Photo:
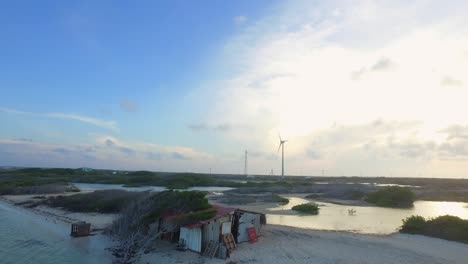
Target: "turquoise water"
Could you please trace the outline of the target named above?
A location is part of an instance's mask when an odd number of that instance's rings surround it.
[[[68,263],[72,264],[77,263],[103,264],[112,263],[110,253],[104,249],[111,244],[104,237],[100,236],[77,238],[71,238],[69,235],[69,226],[58,222],[54,223],[52,219],[48,219],[42,216],[35,215],[21,208],[17,208],[0,201],[0,263],[5,264],[11,264],[34,263],[39,264]]]

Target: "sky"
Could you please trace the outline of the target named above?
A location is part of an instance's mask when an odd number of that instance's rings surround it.
[[[285,145],[285,175],[428,177],[468,178],[468,2],[463,0],[363,1],[274,1],[227,1],[204,0],[200,1],[43,1],[4,1],[0,6],[0,166],[55,167],[84,167],[129,170],[230,173],[244,173],[244,151],[248,151],[248,174],[279,174],[281,170],[281,154],[278,150],[279,136],[288,140]]]

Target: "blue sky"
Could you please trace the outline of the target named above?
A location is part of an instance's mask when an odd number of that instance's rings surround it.
[[[236,1],[206,1],[141,1],[132,4],[121,1],[20,1],[0,3],[0,92],[0,165],[107,168],[205,172],[238,173],[243,171],[243,151],[249,149],[251,173],[269,173],[271,169],[280,172],[280,161],[277,151],[278,132],[289,139],[286,154],[287,174],[318,175],[323,170],[329,175],[360,175],[465,177],[468,155],[468,123],[463,99],[468,95],[468,34],[467,5],[465,1],[455,1],[445,4],[435,1]]]
[[[119,124],[120,136],[126,138],[138,138],[143,141],[171,144],[190,144],[191,140],[186,140],[186,124],[205,103],[183,101],[184,96],[207,75],[216,73],[210,65],[210,60],[219,50],[226,38],[240,29],[238,17],[259,17],[266,8],[266,1],[239,1],[222,3],[218,1],[201,1],[191,4],[186,1],[142,1],[136,6],[125,2],[105,1],[64,2],[50,1],[45,3],[31,2],[3,3],[1,10],[1,31],[8,41],[2,41],[0,47],[2,60],[0,66],[3,77],[1,83],[2,91],[2,107],[36,113],[69,113],[106,120],[113,120]],[[15,138],[18,134],[22,137],[53,143],[73,143],[86,135],[91,128],[70,120],[40,120],[34,117],[2,114],[2,118],[8,125],[2,132],[2,138]],[[30,130],[40,130],[37,134]],[[47,130],[55,130],[50,135]]]

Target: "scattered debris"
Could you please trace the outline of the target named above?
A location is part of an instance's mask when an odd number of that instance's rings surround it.
[[[82,222],[76,222],[71,225],[71,234],[69,234],[73,237],[77,237],[88,236],[91,234],[91,225],[90,223]]]

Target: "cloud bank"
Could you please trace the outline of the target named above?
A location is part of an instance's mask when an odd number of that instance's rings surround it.
[[[323,168],[336,175],[360,175],[364,169],[369,175],[463,177],[468,165],[460,160],[465,158],[465,141],[460,138],[445,139],[447,133],[439,132],[453,125],[465,126],[466,122],[468,90],[466,77],[468,73],[468,19],[464,14],[468,9],[468,2],[456,0],[449,5],[436,1],[305,1],[281,2],[271,14],[258,21],[250,21],[245,30],[228,40],[219,55],[223,64],[222,68],[228,77],[197,91],[207,101],[216,102],[199,124],[219,124],[227,120],[251,129],[226,134],[225,139],[238,143],[227,147],[226,151],[241,153],[239,146],[275,154],[278,131],[287,139],[287,172],[293,174],[319,174]],[[258,173],[265,173],[272,167],[279,170],[279,163],[265,162],[256,167]],[[199,132],[207,128],[197,127]]]

